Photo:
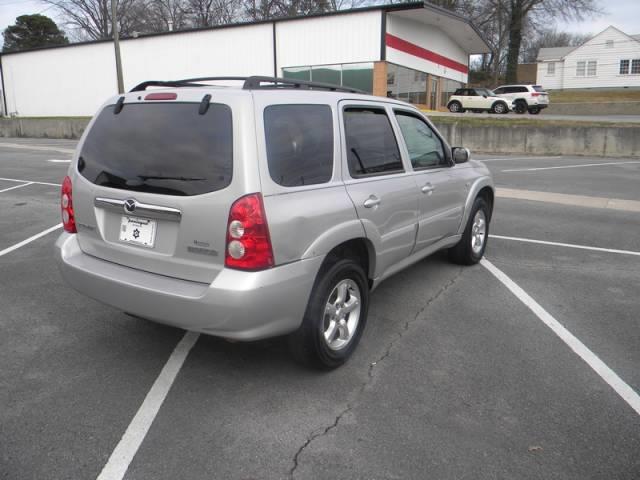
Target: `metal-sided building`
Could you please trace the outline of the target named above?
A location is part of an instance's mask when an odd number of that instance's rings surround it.
[[[355,9],[308,16],[238,24],[195,30],[146,35],[122,40],[120,45],[125,89],[147,80],[163,80],[207,76],[240,76],[263,75],[312,80],[359,88],[377,95],[399,98],[435,109],[444,105],[453,91],[468,81],[469,55],[490,52],[487,42],[469,20],[425,1]],[[4,111],[11,115],[28,116],[92,116],[105,99],[117,93],[114,47],[111,41],[105,40],[1,55]]]

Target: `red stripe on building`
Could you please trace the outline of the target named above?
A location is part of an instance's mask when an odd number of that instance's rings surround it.
[[[414,44],[386,32],[386,46],[432,62],[466,74],[468,73],[468,66],[460,63]]]

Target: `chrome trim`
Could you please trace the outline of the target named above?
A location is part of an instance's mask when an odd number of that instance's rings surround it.
[[[100,197],[96,197],[94,200],[95,207],[109,210],[128,215],[137,216],[174,221],[180,221],[182,214],[180,210],[174,208],[142,203],[134,200],[135,204],[135,208],[131,211],[125,209],[125,204],[129,199],[123,200]]]

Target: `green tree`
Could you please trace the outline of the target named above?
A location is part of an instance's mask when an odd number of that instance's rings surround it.
[[[49,17],[38,14],[23,15],[16,18],[15,24],[8,27],[3,31],[4,42],[3,51],[8,52],[46,46],[68,44],[69,42],[65,35]]]

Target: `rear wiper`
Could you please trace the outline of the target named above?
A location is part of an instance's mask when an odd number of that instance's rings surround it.
[[[136,176],[142,180],[167,180],[190,181],[202,181],[208,179],[201,177],[192,177],[170,176],[146,176],[140,175]]]

